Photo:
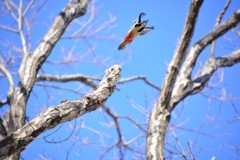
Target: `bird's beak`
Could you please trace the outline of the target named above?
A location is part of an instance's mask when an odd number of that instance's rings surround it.
[[[141,23],[142,24],[144,24],[146,26],[149,20],[146,20]]]
[[[146,20],[140,23],[135,24],[135,27],[141,27],[139,26],[144,27],[148,24],[146,23],[150,20]]]

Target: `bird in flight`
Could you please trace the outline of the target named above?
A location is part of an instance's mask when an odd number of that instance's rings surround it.
[[[139,16],[137,20],[134,21],[133,25],[129,30],[127,34],[121,43],[118,48],[118,50],[122,50],[123,49],[128,45],[139,35],[144,35],[151,30],[155,29],[154,28],[153,26],[151,27],[146,27],[148,20],[142,21],[141,20],[142,16],[143,16],[146,14],[142,12]]]

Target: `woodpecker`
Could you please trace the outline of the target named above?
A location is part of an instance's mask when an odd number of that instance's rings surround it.
[[[133,25],[129,30],[127,34],[121,43],[118,48],[118,50],[122,50],[123,49],[128,45],[139,35],[144,35],[151,30],[155,29],[154,28],[153,26],[151,27],[146,27],[147,23],[150,20],[146,20],[142,22],[141,19],[143,15],[144,17],[145,13],[141,12],[137,20],[134,21]]]

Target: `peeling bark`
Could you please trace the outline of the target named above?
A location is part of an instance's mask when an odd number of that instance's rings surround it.
[[[193,0],[190,7],[184,27],[182,36],[174,55],[174,56],[168,68],[168,70],[164,80],[164,83],[157,102],[152,111],[149,121],[148,131],[147,138],[147,143],[146,154],[148,160],[164,160],[164,139],[166,131],[166,127],[168,126],[170,119],[170,115],[172,107],[170,103],[173,87],[176,81],[177,76],[183,60],[185,56],[185,52],[189,45],[193,34],[198,13],[201,6],[203,0]]]
[[[240,21],[240,10],[237,11],[230,17],[222,23],[217,26],[192,46],[189,53],[185,56],[186,51],[189,46],[194,30],[197,19],[198,13],[202,4],[203,0],[192,0],[183,31],[182,36],[173,57],[172,61],[170,62],[158,100],[154,107],[149,120],[149,125],[147,137],[147,142],[146,155],[148,160],[164,160],[164,140],[167,127],[170,121],[170,115],[172,111],[180,101],[190,95],[198,93],[203,89],[213,74],[218,68],[223,67],[232,66],[240,61],[240,51],[237,50],[227,56],[214,58],[213,57],[208,60],[205,65],[200,71],[198,76],[193,80],[191,78],[191,74],[194,67],[197,59],[199,55],[205,48],[215,40],[237,25]]]
[[[31,121],[27,124],[22,127],[0,142],[0,154],[1,160],[17,152],[19,152],[25,149],[25,147],[39,135],[45,131],[55,127],[59,124],[64,122],[69,121],[89,112],[93,111],[100,107],[112,94],[119,78],[121,70],[121,66],[115,65],[107,70],[106,69],[105,75],[95,91],[93,93],[89,94],[82,98],[74,101],[64,102],[57,106],[53,106],[44,111]]]
[[[204,36],[195,44],[191,48],[187,57],[183,64],[183,65],[177,79],[177,82],[174,87],[171,103],[172,106],[176,106],[180,101],[189,95],[194,94],[200,92],[205,85],[208,81],[216,69],[224,66],[217,66],[209,72],[208,73],[203,75],[203,70],[200,71],[202,77],[206,77],[204,79],[204,83],[197,83],[198,81],[193,82],[193,81],[190,76],[195,65],[195,63],[198,57],[201,53],[201,51],[214,41],[216,39],[221,36],[232,28],[236,26],[240,21],[240,10],[236,12],[230,17],[221,24],[216,27],[211,31]],[[238,56],[238,49],[235,53],[228,55],[233,58],[231,59],[235,59],[237,62]],[[216,59],[214,58],[210,58],[207,63],[211,63],[214,64]],[[218,57],[218,59],[223,59],[227,60],[227,58],[227,57]],[[224,61],[223,64],[227,64]],[[205,66],[205,70],[207,69]],[[236,61],[234,64],[237,63]]]
[[[10,107],[10,114],[7,115],[8,119],[7,124],[8,136],[12,134],[15,131],[23,126],[25,122],[26,112],[26,105],[30,94],[35,82],[36,76],[39,70],[51,52],[57,42],[61,37],[65,31],[65,30],[72,20],[76,18],[85,14],[89,1],[90,0],[84,0],[80,2],[76,2],[72,4],[68,4],[60,13],[55,19],[52,25],[38,46],[31,55],[27,50],[24,36],[22,30],[22,23],[24,14],[22,12],[22,1],[20,1],[18,22],[19,28],[19,33],[21,37],[23,48],[23,57],[22,62],[19,69],[19,78],[20,80],[18,85],[13,91],[11,95],[8,95],[9,99]],[[19,159],[19,153],[14,153],[16,154],[8,159]]]

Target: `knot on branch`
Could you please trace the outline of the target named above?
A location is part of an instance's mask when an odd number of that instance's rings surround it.
[[[106,100],[109,96],[110,97],[114,90],[114,88],[115,88],[119,78],[120,77],[121,67],[120,65],[115,65],[105,71],[105,75],[99,85],[98,85],[96,90],[92,93],[86,96],[87,104],[87,111],[90,111],[88,112],[95,110],[101,106]]]

